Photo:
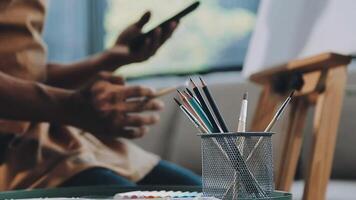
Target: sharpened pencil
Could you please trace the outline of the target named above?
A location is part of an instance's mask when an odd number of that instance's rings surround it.
[[[194,96],[194,95],[189,88],[186,88],[186,90],[189,95],[190,96],[196,100],[199,104],[201,104],[199,98],[198,100],[196,96]]]
[[[176,91],[178,87],[168,87],[170,88],[165,88],[160,90],[156,92],[153,96],[144,98],[145,101],[149,101],[153,99],[161,97],[165,95],[167,95],[175,91],[175,89]]]
[[[219,110],[217,105],[214,100],[207,86],[207,85],[201,77],[198,78],[200,79],[202,86],[202,88],[207,99],[217,119],[220,126],[225,133],[229,132],[229,131],[223,118]]]
[[[178,87],[168,87],[170,88],[165,88],[160,90],[152,97],[150,98],[157,98],[171,93],[175,91]]]
[[[209,120],[204,111],[201,107],[201,106],[194,98],[190,97],[188,93],[184,91],[184,93],[189,103],[194,110],[200,117],[201,118],[208,129],[209,130],[212,132],[214,131],[210,121]]]
[[[212,125],[215,133],[222,132],[220,129],[220,128],[214,118],[210,110],[203,97],[194,81],[190,78],[190,81],[193,87],[193,90],[196,96],[199,100],[203,109],[204,110]]]
[[[200,122],[205,129],[211,131],[206,124],[202,118],[203,117],[199,115],[196,111],[191,104],[188,99],[181,91],[177,90],[178,93],[180,98],[181,99],[184,106],[190,113],[194,115],[196,119]]]
[[[175,97],[174,100],[178,105],[179,107],[188,118],[199,131],[203,133],[208,133],[208,129],[207,131],[201,123],[200,125],[200,122],[185,108]]]

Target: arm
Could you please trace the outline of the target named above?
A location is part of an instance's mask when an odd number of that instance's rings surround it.
[[[145,100],[146,98],[155,95],[151,89],[137,86],[127,86],[123,85],[123,80],[119,77],[114,77],[106,73],[102,74],[91,84],[81,90],[65,90],[44,85],[36,82],[20,80],[0,72],[0,118],[16,120],[33,121],[44,121],[72,125],[93,133],[101,137],[126,137],[130,138],[142,136],[147,130],[148,125],[155,124],[158,120],[157,115],[151,114],[141,115],[142,112],[158,110],[162,108],[162,103],[157,100]]]
[[[74,88],[82,85],[95,76],[100,71],[106,71],[111,72],[124,65],[132,63],[145,61],[154,55],[157,51],[173,33],[177,25],[177,22],[173,22],[167,27],[161,28],[157,28],[152,36],[147,38],[143,44],[137,50],[133,51],[129,48],[133,40],[142,35],[142,27],[148,22],[151,14],[147,12],[135,23],[128,27],[119,35],[115,45],[111,48],[103,52],[82,61],[67,65],[55,64],[48,64],[48,76],[47,83],[50,85],[65,88]]]
[[[0,117],[2,118],[15,120],[36,121],[55,121],[64,122],[66,117],[65,111],[62,107],[72,94],[72,91],[50,87],[41,84],[36,82],[28,81],[24,81],[5,74],[0,71]]]
[[[123,55],[116,55],[118,61],[114,63],[110,63],[109,60],[110,57],[109,52],[103,52],[81,61],[69,64],[49,63],[47,66],[47,84],[58,87],[63,88],[76,88],[83,85],[96,76],[98,72],[103,71],[107,71],[111,72],[115,70],[115,69],[128,63],[127,59]]]

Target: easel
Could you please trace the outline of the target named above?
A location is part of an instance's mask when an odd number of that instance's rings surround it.
[[[304,59],[289,62],[289,63],[254,74],[249,78],[254,82],[263,85],[263,89],[257,107],[262,109],[256,110],[252,125],[252,130],[260,131],[264,129],[273,116],[275,108],[281,103],[291,90],[295,89],[298,91],[291,103],[291,110],[289,117],[288,129],[282,144],[282,154],[277,166],[279,170],[276,175],[276,189],[285,191],[289,191],[293,182],[303,142],[303,130],[305,123],[308,108],[315,105],[315,109],[313,125],[313,135],[308,170],[305,179],[305,185],[303,197],[304,200],[324,200],[328,182],[330,177],[334,152],[337,136],[337,131],[339,122],[347,76],[347,66],[351,61],[351,57],[332,53],[327,53]]]

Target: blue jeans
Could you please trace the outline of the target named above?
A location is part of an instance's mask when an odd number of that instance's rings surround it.
[[[136,183],[124,178],[117,174],[113,171],[105,168],[92,168],[84,171],[76,175],[63,183],[60,187],[90,186],[97,185],[111,185],[126,186],[149,185],[182,185],[197,186],[201,186],[201,177],[190,171],[184,168],[169,162],[165,161],[160,161],[156,167],[140,181]]]

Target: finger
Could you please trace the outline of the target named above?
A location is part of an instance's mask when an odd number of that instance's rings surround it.
[[[163,32],[162,35],[162,43],[164,42],[171,37],[173,33],[177,27],[178,25],[178,21],[173,21],[175,22],[171,22],[168,26]]]
[[[126,98],[125,91],[124,93],[122,89],[118,90],[114,90],[111,94],[110,102],[113,106],[114,108],[116,104],[122,102],[124,102]]]
[[[110,83],[107,82],[107,81],[100,79],[99,80],[93,81],[93,83],[90,89],[90,92],[92,96],[97,96],[97,95],[105,93],[107,87]]]
[[[151,45],[150,43],[151,47],[150,46],[151,55],[152,55],[156,52],[160,45],[162,41],[162,29],[160,28],[156,28],[154,32],[152,38]]]
[[[119,112],[130,113],[148,111],[158,111],[163,109],[164,108],[164,104],[162,101],[158,100],[151,100],[149,101],[134,101],[122,103],[121,104],[116,106],[117,111]]]
[[[115,76],[111,73],[107,72],[99,72],[99,75],[100,79],[105,80],[113,84],[116,84],[123,85],[125,82],[124,78],[120,76]]]
[[[142,29],[145,24],[150,20],[151,14],[148,10],[145,14],[144,12],[144,16],[143,14],[139,21],[138,21],[134,24],[140,29]]]
[[[150,88],[145,87],[141,86],[129,86],[125,88],[124,87],[124,92],[125,98],[142,97],[150,97],[154,96],[155,92]]]
[[[113,75],[107,79],[110,83],[119,85],[123,85],[125,84],[125,80],[124,78],[120,76],[115,76]]]
[[[124,125],[126,126],[137,127],[143,126],[156,124],[159,120],[159,116],[155,114],[143,115],[134,114],[130,115],[127,115],[124,121]]]
[[[103,93],[102,93],[98,95],[97,95],[95,99],[93,99],[93,102],[92,102],[95,109],[101,112],[105,112],[111,109],[111,107],[112,107],[110,103],[109,103],[111,99],[110,100],[110,96]]]
[[[145,58],[150,57],[148,55],[150,51],[152,41],[151,38],[146,38],[143,45],[142,46],[140,50],[140,54],[142,55],[143,59],[147,59]]]
[[[142,127],[126,129],[122,130],[122,133],[121,131],[120,136],[125,138],[132,139],[141,137],[145,135],[149,130],[149,128],[145,126],[142,126]]]

